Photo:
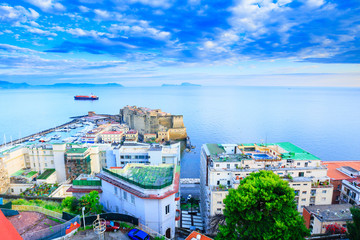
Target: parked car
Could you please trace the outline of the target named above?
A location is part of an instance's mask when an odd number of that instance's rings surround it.
[[[119,231],[120,225],[118,222],[110,221],[106,221],[106,231],[112,231],[116,232],[118,229]]]
[[[129,238],[133,240],[149,240],[151,239],[149,235],[145,232],[141,230],[137,229],[132,229],[128,234]]]

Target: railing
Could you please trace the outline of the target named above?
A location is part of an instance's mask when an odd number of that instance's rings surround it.
[[[107,169],[103,168],[103,171],[109,174],[114,176],[115,177],[130,183],[135,185],[144,189],[161,189],[170,186],[172,184],[172,180],[168,182],[158,186],[148,185],[142,184],[127,178],[122,176],[119,174],[113,172]]]
[[[212,191],[227,191],[229,189],[234,188],[230,185],[221,185],[217,186],[213,186],[211,187]]]
[[[138,225],[139,229],[140,229],[148,233],[149,234],[153,237],[157,237],[162,238],[165,240],[169,240],[171,239],[167,238],[159,233],[148,227],[147,226],[140,223],[139,222],[139,227]]]
[[[12,205],[12,209],[14,210],[23,211],[30,211],[39,212],[44,214],[47,215],[60,219],[62,219],[62,214],[57,212],[52,211],[47,209],[45,209],[41,207],[29,205]]]

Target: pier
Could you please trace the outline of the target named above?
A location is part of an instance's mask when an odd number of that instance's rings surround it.
[[[30,136],[23,137],[19,139],[17,139],[13,141],[6,142],[0,145],[0,149],[1,148],[8,145],[13,144],[19,144],[27,141],[32,138],[33,138],[38,135],[44,135],[55,131],[55,129],[62,128],[66,127],[79,121],[76,119],[75,119],[60,125],[59,125],[55,127],[45,130],[42,131],[34,134],[28,135]]]

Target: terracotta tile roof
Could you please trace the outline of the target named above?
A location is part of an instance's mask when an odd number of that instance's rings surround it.
[[[349,166],[355,169],[360,171],[360,160],[358,161],[326,161],[328,162],[323,161],[322,164],[323,165],[327,165],[328,170],[327,175],[329,177],[334,180],[339,180],[352,178],[347,175],[337,170],[337,168],[340,168],[344,166]]]
[[[104,192],[101,189],[97,188],[92,188],[94,189],[88,188],[74,188],[71,186],[66,192],[82,193],[90,193],[92,191],[96,191],[100,193]]]
[[[0,209],[0,227],[1,239],[4,240],[21,240],[23,239],[12,224],[4,215],[2,211]]]
[[[213,240],[213,239],[206,236],[198,232],[194,231],[184,240],[188,240],[197,239],[198,234],[199,235],[201,236],[200,240]]]

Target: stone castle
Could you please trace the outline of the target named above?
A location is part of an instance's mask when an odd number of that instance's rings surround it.
[[[168,113],[163,112],[159,109],[151,109],[143,107],[130,106],[126,106],[120,110],[120,120],[128,124],[131,129],[137,130],[139,134],[143,136],[146,134],[156,134],[157,138],[157,141],[179,140],[184,139],[187,137],[186,129],[183,122],[183,115],[172,115]]]

